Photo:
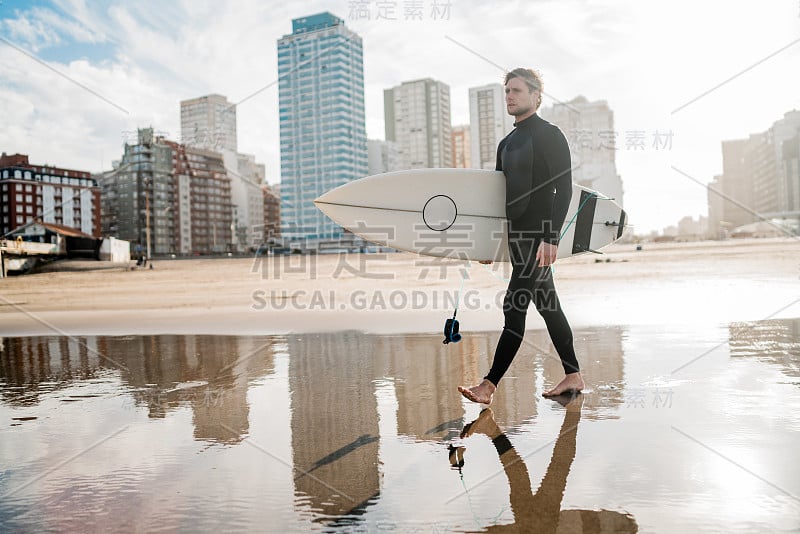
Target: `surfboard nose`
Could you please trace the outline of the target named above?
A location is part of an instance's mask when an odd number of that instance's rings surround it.
[[[339,194],[336,190],[339,188],[334,188],[334,189],[327,191],[316,198],[313,202],[316,208],[327,214],[326,208],[332,204],[337,204]]]

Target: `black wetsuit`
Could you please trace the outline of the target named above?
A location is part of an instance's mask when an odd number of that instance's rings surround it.
[[[571,160],[567,141],[559,128],[535,114],[515,124],[515,129],[500,142],[497,153],[497,170],[502,170],[506,177],[506,212],[509,223],[508,232],[509,251],[512,263],[512,274],[504,301],[505,324],[497,346],[491,370],[485,378],[496,385],[508,369],[522,342],[528,305],[533,300],[546,325],[552,341],[561,359],[566,374],[577,372],[579,368],[573,345],[572,331],[560,305],[549,266],[543,268],[536,265],[536,252],[542,240],[557,245],[572,195]]]

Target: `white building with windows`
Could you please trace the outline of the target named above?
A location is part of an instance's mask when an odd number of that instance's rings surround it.
[[[218,94],[212,94],[191,99],[180,101],[181,129],[181,143],[192,146],[220,152],[224,150],[237,152],[237,135],[236,106],[228,101],[226,97]]]
[[[498,144],[513,128],[514,118],[506,111],[504,86],[499,83],[469,88],[470,136],[470,155],[471,167],[485,169],[496,169],[496,153]]]
[[[396,142],[371,139],[368,142],[368,175],[383,173],[400,170],[399,149]]]
[[[447,84],[428,78],[404,82],[398,86],[384,90],[385,135],[386,140],[396,142],[399,148],[401,169],[452,167],[452,150],[450,95],[450,90]]]
[[[538,112],[541,117],[558,126],[567,138],[570,146],[573,182],[596,190],[614,199],[618,204],[623,205],[623,186],[621,178],[616,169],[615,156],[621,142],[614,128],[614,114],[605,100],[590,101],[581,95],[570,101],[543,108]]]

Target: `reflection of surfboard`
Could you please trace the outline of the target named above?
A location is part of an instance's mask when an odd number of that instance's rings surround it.
[[[462,169],[417,169],[375,175],[347,183],[324,194],[314,201],[316,206],[339,225],[369,241],[401,250],[432,256],[477,260],[508,261],[505,208],[505,177],[501,171]],[[587,188],[574,185],[572,199],[562,231],[563,235],[557,256],[561,258],[589,251],[596,251],[620,238],[625,225],[626,214],[613,200]]]

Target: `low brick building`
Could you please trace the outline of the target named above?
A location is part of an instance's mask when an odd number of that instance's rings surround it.
[[[44,165],[31,164],[27,155],[21,154],[7,155],[4,151],[0,157],[0,229],[3,236],[34,221],[62,225],[96,237],[101,235],[100,188],[89,172]]]

